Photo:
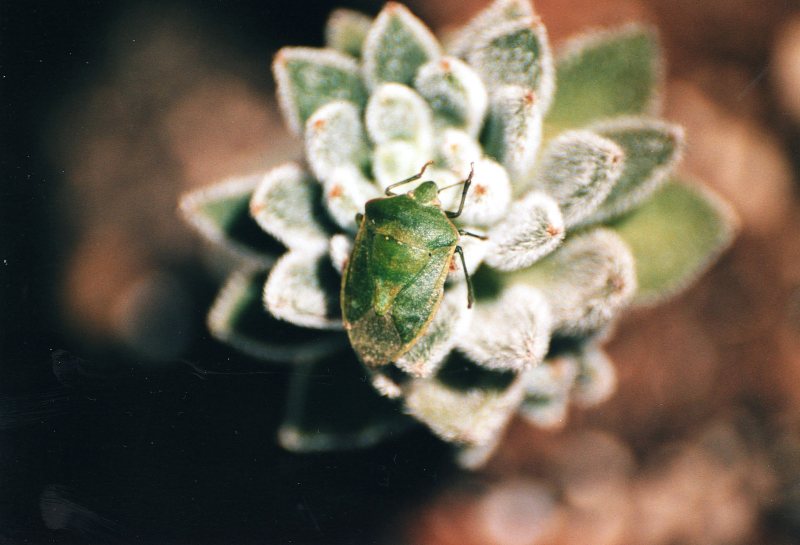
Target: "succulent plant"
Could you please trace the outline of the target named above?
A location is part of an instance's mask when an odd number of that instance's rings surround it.
[[[551,427],[563,423],[570,404],[589,406],[605,400],[615,389],[614,367],[601,345],[624,307],[659,302],[689,284],[732,240],[736,223],[727,205],[697,184],[683,182],[672,173],[684,147],[682,128],[656,118],[662,74],[656,35],[639,24],[578,37],[552,55],[545,28],[527,0],[497,0],[441,45],[425,25],[400,4],[388,3],[376,18],[340,9],[328,19],[325,48],[288,47],[278,51],[273,64],[280,106],[289,130],[305,141],[305,159],[190,193],[181,202],[186,218],[210,240],[226,248],[238,264],[210,311],[208,324],[215,337],[254,357],[292,365],[293,376],[279,441],[289,450],[308,451],[367,446],[419,422],[458,448],[458,460],[467,467],[479,466],[491,453],[511,417],[517,413],[537,425]],[[339,299],[342,270],[348,260],[365,202],[382,196],[386,186],[415,174],[427,161],[434,161],[424,176],[443,188],[465,178],[474,164],[473,183],[457,225],[486,235],[486,240],[462,238],[467,268],[474,280],[476,303],[468,309],[463,270],[454,259],[441,303],[425,333],[396,361],[373,370],[360,364],[344,333]],[[461,191],[455,188],[441,192],[443,204],[452,204]]]

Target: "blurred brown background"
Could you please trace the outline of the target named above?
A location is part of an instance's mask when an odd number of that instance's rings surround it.
[[[515,421],[494,460],[478,475],[462,474],[449,465],[446,449],[422,431],[367,453],[299,457],[278,450],[272,440],[281,413],[286,372],[266,369],[207,338],[203,316],[226,269],[176,214],[177,197],[184,191],[299,156],[300,144],[286,135],[273,100],[269,61],[280,45],[319,44],[331,2],[126,2],[47,5],[11,1],[0,6],[5,183],[2,194],[2,355],[0,373],[0,543],[144,542],[315,543],[524,544],[786,544],[800,542],[800,217],[797,204],[800,143],[800,4],[784,0],[537,0],[536,5],[555,44],[584,29],[645,20],[660,29],[667,58],[664,116],[685,126],[689,143],[681,170],[723,194],[738,211],[743,228],[734,246],[695,286],[664,306],[630,312],[608,346],[619,373],[618,394],[603,406],[584,412],[574,411],[563,430],[540,431]],[[410,2],[410,7],[437,31],[465,21],[484,1]],[[346,6],[376,14],[380,2],[345,2]]]

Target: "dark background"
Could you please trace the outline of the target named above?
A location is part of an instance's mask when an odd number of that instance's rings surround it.
[[[150,8],[185,21],[198,40],[223,44],[230,56],[262,66],[248,73],[250,86],[269,94],[272,85],[268,63],[279,44],[321,44],[324,21],[334,2],[260,1],[122,2],[45,2],[5,1],[0,4],[0,84],[2,88],[2,189],[0,193],[0,317],[0,543],[370,543],[403,504],[441,480],[443,449],[423,432],[367,452],[312,456],[291,455],[276,446],[274,434],[281,415],[287,372],[267,369],[212,342],[204,331],[204,310],[212,300],[218,279],[208,277],[191,259],[170,260],[169,269],[188,291],[192,318],[184,324],[188,338],[178,360],[165,362],[142,359],[134,352],[72,335],[60,308],[62,279],[81,230],[80,205],[64,197],[65,170],[49,151],[52,128],[60,111],[75,104],[83,90],[96,84],[116,60],[109,51],[109,32],[122,21],[133,39]],[[349,6],[376,13],[376,3],[350,2]],[[128,247],[108,248],[123,261]],[[79,125],[60,134],[80,133]],[[216,370],[217,375],[200,372],[195,368]]]

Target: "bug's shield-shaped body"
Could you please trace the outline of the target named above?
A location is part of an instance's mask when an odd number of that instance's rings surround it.
[[[356,353],[367,366],[376,367],[393,362],[411,348],[428,327],[442,300],[444,284],[459,236],[457,229],[442,209],[436,196],[436,185],[432,182],[426,182],[407,194],[371,200],[367,203],[354,244],[354,249],[343,275],[341,297],[344,324]]]

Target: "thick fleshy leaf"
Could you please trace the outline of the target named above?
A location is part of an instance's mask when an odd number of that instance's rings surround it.
[[[354,354],[349,349],[334,352],[326,359],[303,367],[293,375],[288,395],[286,417],[278,432],[280,442],[283,447],[296,452],[308,452],[332,450],[344,450],[367,447],[403,431],[413,425],[413,421],[403,414],[398,404],[379,395],[366,380],[366,370],[358,363]]]
[[[356,213],[363,213],[366,201],[382,196],[380,190],[359,171],[353,167],[340,167],[333,170],[324,183],[324,197],[325,205],[332,219],[344,230],[353,234],[357,231],[356,218]]]
[[[485,443],[480,445],[459,445],[456,447],[455,458],[457,464],[463,469],[472,471],[477,470],[484,466],[491,458],[497,450],[504,437],[507,426],[495,432],[494,436]]]
[[[570,238],[555,252],[532,267],[518,273],[514,278],[539,288],[547,299],[552,309],[554,321],[553,328],[555,332],[565,335],[577,335],[590,333],[606,325],[613,319],[620,309],[630,302],[636,290],[636,275],[634,259],[630,250],[623,240],[609,229],[596,229]]]
[[[488,95],[480,76],[464,62],[452,57],[445,57],[429,63],[420,68],[415,79],[415,87],[422,97],[426,99],[433,111],[434,124],[440,129],[451,127],[463,130],[472,136],[476,136],[483,122],[488,103]]]
[[[578,224],[597,208],[609,194],[623,171],[623,152],[616,143],[591,131],[582,130],[565,132],[549,144],[542,159],[542,163],[534,183],[535,189],[543,191],[556,200],[563,216],[567,228]]]
[[[639,288],[636,298],[637,303],[652,303],[672,295],[686,286],[702,273],[733,240],[738,223],[733,212],[725,202],[707,190],[672,182],[666,185],[639,208],[615,222],[613,228],[631,248],[635,259]]]
[[[219,245],[246,260],[264,267],[271,265],[284,250],[280,243],[262,230],[249,214],[249,203],[252,195],[265,175],[257,174],[233,179],[182,195],[180,209],[186,221],[194,227],[211,242]]]
[[[433,126],[431,109],[421,96],[409,87],[395,83],[387,83],[379,86],[372,94],[368,102],[365,115],[366,127],[371,140],[377,145],[399,140],[413,143],[422,149],[427,149],[432,145],[433,131]]]
[[[496,370],[509,370],[517,372],[540,364],[548,350],[552,320],[549,305],[543,296],[537,289],[521,285],[517,285],[505,290],[497,300],[477,300],[475,314],[468,333],[459,340],[458,347],[470,360],[483,367]]]
[[[373,174],[380,189],[385,190],[388,186],[417,174],[420,170],[431,158],[431,153],[427,150],[422,149],[414,143],[398,140],[381,144],[376,147],[373,154]],[[425,176],[419,180],[397,188],[397,193],[404,193],[410,191],[425,180],[436,179],[438,183],[446,185],[449,180],[458,181],[453,173],[446,174],[436,173],[431,167],[425,171]],[[433,179],[434,173],[438,176]]]
[[[525,398],[520,407],[520,414],[528,421],[540,427],[547,428],[555,428],[565,425],[570,394],[578,374],[578,365],[574,358],[565,356],[548,359],[543,364],[524,372]]]
[[[273,71],[277,86],[277,93],[282,112],[289,128],[297,135],[301,134],[306,120],[320,107],[333,100],[347,100],[361,107],[365,104],[367,95],[359,74],[358,65],[353,58],[332,49],[319,49],[303,47],[284,47],[277,54],[273,63]]]
[[[428,377],[435,373],[457,342],[466,332],[472,317],[472,309],[467,308],[467,289],[465,284],[458,284],[447,289],[436,315],[430,324],[426,332],[411,349],[398,359],[395,365],[403,371],[417,377]]]
[[[252,196],[250,203],[250,213],[261,228],[289,248],[316,253],[324,251],[327,247],[327,242],[334,229],[323,207],[322,196],[322,189],[318,183],[305,173],[301,167],[294,163],[287,163],[270,171],[265,175]]]
[[[352,252],[353,246],[353,240],[349,237],[343,234],[336,234],[329,240],[329,254],[331,258],[331,262],[335,270],[341,274]]]
[[[487,251],[485,262],[491,267],[504,271],[512,271],[528,267],[555,249],[563,241],[565,230],[562,216],[554,199],[540,192],[533,192],[512,205],[505,219],[493,227],[488,234],[491,246]]]
[[[471,165],[481,159],[483,153],[479,143],[472,137],[464,131],[453,129],[447,129],[438,134],[436,161],[438,165],[444,168],[448,168],[459,173],[468,173]]]
[[[404,6],[394,2],[388,2],[376,19],[366,37],[362,56],[363,62],[362,67],[364,79],[371,88],[385,82],[395,82],[410,85],[413,81],[419,67],[429,61],[438,59],[441,54],[439,43],[429,29]]]
[[[476,46],[476,36],[482,35],[509,21],[533,17],[534,13],[530,0],[496,0],[470,20],[465,26],[461,28],[448,45],[448,50],[457,56],[464,57]]]
[[[486,370],[458,357],[451,357],[435,377],[411,380],[404,389],[406,408],[410,414],[425,424],[444,440],[463,444],[484,445],[492,441],[505,426],[518,407],[524,393],[520,377],[514,373]]]
[[[357,11],[343,8],[338,8],[331,12],[325,28],[325,43],[329,47],[355,57],[360,57],[364,40],[372,24],[372,19],[368,16]]]
[[[662,75],[657,37],[651,29],[638,25],[629,25],[616,30],[593,33],[579,37],[566,44],[556,61],[556,73],[557,89],[547,117],[548,133],[553,134],[567,128],[578,128],[596,120],[622,115],[642,114],[654,111],[658,106],[658,93]]]
[[[536,16],[516,19],[500,23],[475,36],[475,44],[466,57],[469,63],[479,74],[489,88],[490,93],[505,86],[517,86],[533,91],[539,108],[546,113],[552,98],[554,84],[554,70],[552,57],[545,27]]]
[[[573,355],[579,368],[571,396],[571,401],[580,407],[590,407],[606,401],[616,391],[617,381],[616,371],[612,361],[608,355],[601,347],[594,343],[588,343],[583,346],[581,351]]]
[[[339,300],[340,277],[331,264],[327,255],[318,255],[302,252],[289,251],[274,264],[264,288],[264,305],[275,317],[303,327],[338,330],[343,328]]]
[[[464,207],[461,214],[458,218],[459,223],[467,225],[488,226],[497,222],[507,215],[511,201],[512,188],[506,172],[502,166],[490,159],[482,159],[474,162],[474,172],[472,182],[466,197]],[[457,207],[462,191],[463,186],[459,185],[447,190],[453,204]],[[468,168],[466,172],[462,171],[463,180],[469,174]]]
[[[542,135],[542,111],[532,90],[517,86],[507,86],[499,89],[491,95],[489,111],[481,136],[485,152],[497,160],[506,168],[514,188],[514,194],[519,195],[529,188]]]
[[[682,153],[684,137],[682,128],[676,125],[653,119],[641,118],[622,118],[600,123],[592,128],[596,132],[613,141],[623,149],[625,160],[622,174],[609,195],[601,205],[586,221],[586,223],[604,221],[622,214],[641,204],[663,185],[673,168],[678,162]]]
[[[341,333],[325,332],[298,327],[273,317],[263,307],[263,292],[268,272],[261,270],[242,270],[231,275],[217,297],[208,315],[208,327],[214,337],[253,357],[273,362],[301,363],[320,359],[335,349],[346,346],[346,339]]]
[[[306,123],[305,138],[306,158],[312,172],[317,179],[324,182],[330,179],[334,170],[341,167],[349,167],[355,170],[364,171],[369,163],[370,153],[366,136],[358,107],[350,101],[333,101],[317,109]]]

